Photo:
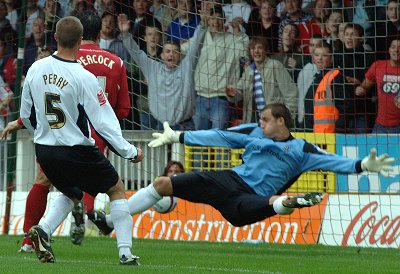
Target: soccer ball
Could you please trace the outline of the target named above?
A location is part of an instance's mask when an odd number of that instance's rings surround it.
[[[176,197],[170,196],[165,196],[154,205],[153,208],[156,212],[163,213],[163,214],[171,212],[176,207],[178,200]]]

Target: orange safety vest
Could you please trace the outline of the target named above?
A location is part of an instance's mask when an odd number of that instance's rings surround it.
[[[331,84],[333,80],[340,72],[339,70],[331,70],[325,74],[318,87],[315,93],[314,100],[314,133],[336,133],[336,126],[335,124],[339,117],[339,111],[335,106],[335,102],[332,95]]]

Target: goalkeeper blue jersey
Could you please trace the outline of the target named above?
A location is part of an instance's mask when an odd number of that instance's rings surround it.
[[[233,148],[246,148],[242,156],[243,164],[232,169],[236,173],[259,195],[268,197],[281,193],[286,189],[305,171],[317,170],[330,171],[343,174],[356,173],[361,172],[361,159],[353,159],[329,153],[312,144],[302,139],[297,139],[292,137],[285,141],[274,141],[262,135],[262,131],[255,129],[256,134],[252,133],[246,134],[232,131],[214,130],[188,131],[184,133],[184,144],[192,146],[207,146]]]

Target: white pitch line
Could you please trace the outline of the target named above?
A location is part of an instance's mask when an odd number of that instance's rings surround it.
[[[138,268],[159,269],[184,269],[191,270],[208,271],[212,272],[214,271],[230,273],[253,273],[274,274],[285,274],[282,272],[276,272],[265,270],[254,270],[239,268],[233,268],[203,267],[193,266],[171,265],[158,265],[151,264],[147,265],[142,265]],[[56,263],[72,263],[87,264],[85,265],[91,264],[87,261],[77,260],[62,260],[64,259],[58,260],[56,257]],[[96,261],[96,265],[103,265],[116,266],[118,262],[112,263],[101,261]],[[38,264],[41,264],[37,258],[31,257],[22,257],[19,259],[33,261],[38,261]],[[0,260],[12,258],[15,260],[16,256],[0,256]]]

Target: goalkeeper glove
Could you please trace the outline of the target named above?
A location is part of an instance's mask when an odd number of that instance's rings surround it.
[[[158,147],[167,144],[175,143],[179,143],[179,137],[181,133],[173,130],[170,127],[168,122],[164,122],[163,125],[164,129],[164,133],[153,133],[152,135],[154,139],[147,145],[150,147]]]
[[[380,156],[376,157],[377,152],[375,148],[374,148],[372,149],[371,150],[370,155],[364,158],[361,163],[361,167],[363,171],[378,172],[380,172],[383,176],[387,177],[389,171],[393,171],[395,169],[391,166],[388,165],[392,164],[395,160],[395,159],[387,154],[386,153]]]

